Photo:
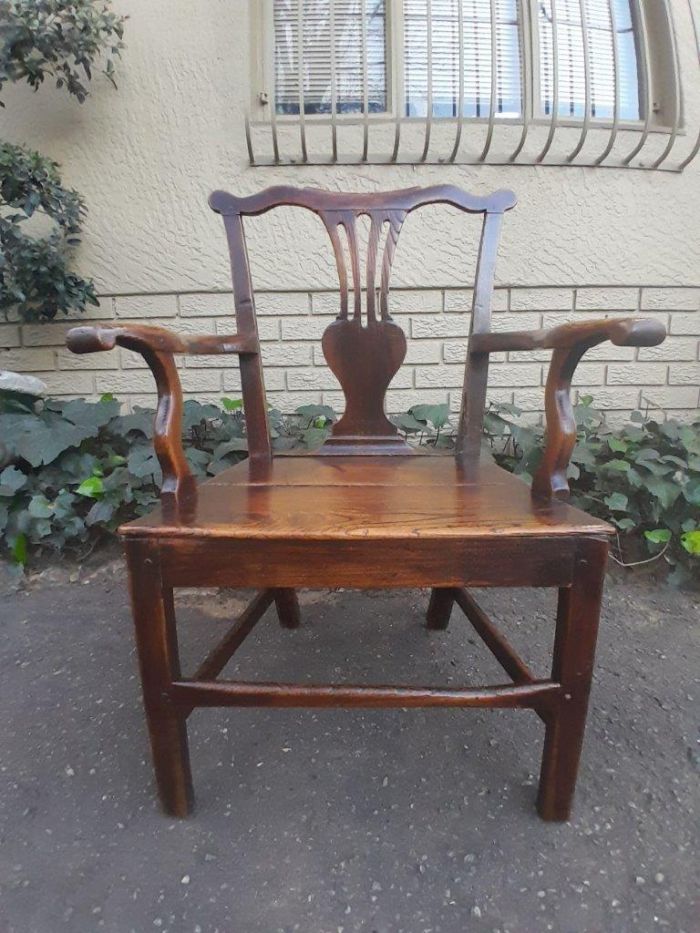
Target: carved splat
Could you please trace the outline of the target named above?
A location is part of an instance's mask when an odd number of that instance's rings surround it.
[[[210,196],[210,206],[224,217],[228,238],[239,334],[257,340],[254,297],[242,223],[243,217],[256,216],[278,207],[295,206],[311,211],[321,218],[329,234],[336,260],[340,286],[340,308],[338,318],[326,330],[322,339],[323,354],[345,393],[346,410],[320,454],[360,453],[413,453],[384,413],[386,392],[406,354],[405,334],[391,319],[388,306],[389,281],[398,238],[406,215],[425,205],[446,204],[471,214],[483,215],[482,231],[472,317],[473,333],[485,333],[489,330],[495,256],[502,215],[515,205],[515,195],[505,190],[481,197],[444,184],[423,189],[416,187],[398,191],[363,193],[330,192],[311,188],[275,186],[243,198],[218,190]],[[469,355],[458,435],[459,457],[479,456],[488,363],[488,353]],[[271,453],[266,427],[264,391],[259,354],[241,355],[242,386],[251,458],[269,460]],[[370,233],[364,273],[362,275],[357,232],[357,217],[370,217]],[[354,293],[350,312],[350,282]],[[367,297],[363,321],[363,293]]]
[[[339,381],[346,400],[346,412],[334,426],[332,436],[324,447],[325,452],[337,452],[349,445],[370,442],[391,453],[411,451],[385,414],[384,403],[387,389],[403,362],[406,352],[405,334],[391,319],[388,308],[388,291],[392,263],[405,212],[375,210],[366,212],[371,220],[367,252],[365,285],[366,307],[366,322],[362,320],[362,285],[356,220],[362,211],[330,211],[320,212],[334,248],[340,286],[340,310],[337,320],[326,329],[322,339],[322,349],[329,366]],[[353,314],[349,317],[349,278],[342,238],[347,240],[353,291]],[[381,261],[380,284],[377,288],[377,270],[382,234],[386,227],[387,233]],[[379,292],[379,319],[377,315],[377,292]]]

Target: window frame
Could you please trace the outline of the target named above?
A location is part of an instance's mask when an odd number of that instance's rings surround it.
[[[634,121],[609,118],[579,118],[563,117],[555,113],[547,115],[541,111],[540,39],[537,0],[519,0],[519,30],[521,46],[521,67],[523,71],[522,112],[516,117],[489,116],[440,117],[427,115],[435,123],[491,124],[499,126],[532,126],[583,129],[584,123],[591,129],[611,129],[615,125],[619,131],[643,131],[647,133],[672,133],[684,136],[684,113],[681,85],[674,61],[674,37],[672,24],[660,22],[665,18],[651,0],[632,0],[631,8],[637,57],[637,78],[639,87],[640,119]],[[250,7],[252,41],[250,115],[255,121],[288,125],[327,123],[331,114],[273,114],[275,42],[273,0],[252,0]],[[386,0],[386,89],[387,109],[381,112],[335,113],[333,119],[339,127],[391,121],[425,122],[426,117],[413,117],[403,114],[404,79],[404,0]],[[648,49],[647,71],[649,94],[645,92],[643,35]],[[639,21],[640,9],[645,21],[643,27]]]

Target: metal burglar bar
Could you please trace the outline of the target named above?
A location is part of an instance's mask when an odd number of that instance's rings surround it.
[[[669,0],[654,0],[655,6],[647,9],[647,0],[259,0],[269,12],[264,24],[274,43],[272,73],[267,73],[260,99],[269,110],[264,119],[245,119],[250,164],[470,164],[620,167],[681,172],[700,152],[700,132],[682,125],[684,114],[678,42]],[[655,113],[650,27],[657,29],[660,21],[668,35],[666,52],[673,91],[661,117]],[[692,0],[688,0],[698,57],[700,73],[700,41]]]

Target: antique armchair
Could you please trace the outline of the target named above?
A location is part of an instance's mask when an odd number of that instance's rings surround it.
[[[230,252],[237,331],[233,336],[181,337],[155,326],[77,327],[68,332],[67,345],[77,354],[123,346],[141,353],[154,373],[158,392],[154,446],[164,474],[160,507],[123,527],[145,708],[160,799],[167,814],[186,816],[193,802],[185,719],[196,706],[341,707],[527,707],[543,719],[545,734],[537,807],[544,820],[565,820],[570,813],[586,719],[610,527],[567,504],[567,465],[576,438],[569,383],[585,350],[607,340],[620,345],[649,346],[663,341],[666,331],[656,320],[608,319],[538,331],[490,332],[494,266],[502,220],[517,201],[509,190],[480,197],[445,185],[384,193],[348,194],[276,186],[246,198],[215,191],[209,205],[224,218]],[[295,590],[302,587],[331,588],[429,587],[427,626],[444,630],[456,603],[508,675],[507,684],[461,688],[286,684],[216,679],[230,658],[272,602],[284,627],[297,627],[300,616]],[[272,455],[253,293],[242,220],[283,205],[303,207],[319,216],[331,238],[340,282],[340,310],[321,338],[325,359],[342,386],[347,404],[329,439],[315,453]],[[406,337],[388,313],[389,280],[396,246],[405,216],[423,205],[443,203],[483,217],[462,403],[455,454],[425,454],[407,445],[384,413],[384,396],[406,353]],[[547,450],[531,488],[480,455],[490,353],[494,351],[551,348],[552,359],[545,391]],[[181,448],[182,398],[174,354],[238,354],[250,458],[196,487]],[[557,587],[558,605],[551,677],[539,680],[477,604],[471,589],[491,587]],[[173,587],[250,587],[260,590],[231,630],[191,676],[183,677],[178,656]],[[363,214],[372,222],[363,274],[355,222]],[[423,487],[421,496],[406,495],[406,487]]]

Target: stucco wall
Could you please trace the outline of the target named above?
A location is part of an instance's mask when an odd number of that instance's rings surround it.
[[[404,166],[250,168],[243,135],[243,115],[250,98],[250,43],[246,0],[115,0],[115,7],[129,15],[118,92],[99,79],[83,107],[47,87],[37,94],[14,88],[1,115],[3,136],[35,147],[61,161],[65,181],[81,190],[90,208],[79,258],[81,271],[95,278],[103,301],[92,318],[157,321],[191,332],[232,328],[226,249],[220,220],[205,204],[209,191],[220,186],[244,194],[277,182],[365,190],[449,181],[480,193],[507,186],[518,192],[519,206],[507,217],[497,273],[495,328],[529,328],[565,320],[634,312],[662,317],[672,335],[662,347],[636,351],[606,347],[592,352],[581,367],[578,383],[602,405],[623,413],[644,400],[668,412],[686,413],[698,407],[700,324],[700,162],[680,174],[595,168]],[[252,222],[249,235],[271,401],[286,410],[306,401],[341,403],[333,378],[324,370],[318,338],[337,310],[332,257],[316,218],[288,209]],[[395,264],[393,312],[410,337],[408,362],[394,384],[388,406],[397,411],[416,401],[457,400],[463,363],[476,230],[472,221],[444,208],[408,218]],[[77,358],[61,349],[65,322],[46,326],[0,325],[0,367],[36,372],[55,394],[91,396],[111,390],[130,403],[153,403],[152,382],[138,359],[128,352]],[[493,363],[490,397],[515,401],[534,411],[540,408],[545,354],[511,354]],[[182,360],[183,387],[190,397],[215,398],[239,391],[235,363],[214,358]],[[679,24],[686,122],[695,129],[700,119],[700,94],[686,0],[672,0]]]

